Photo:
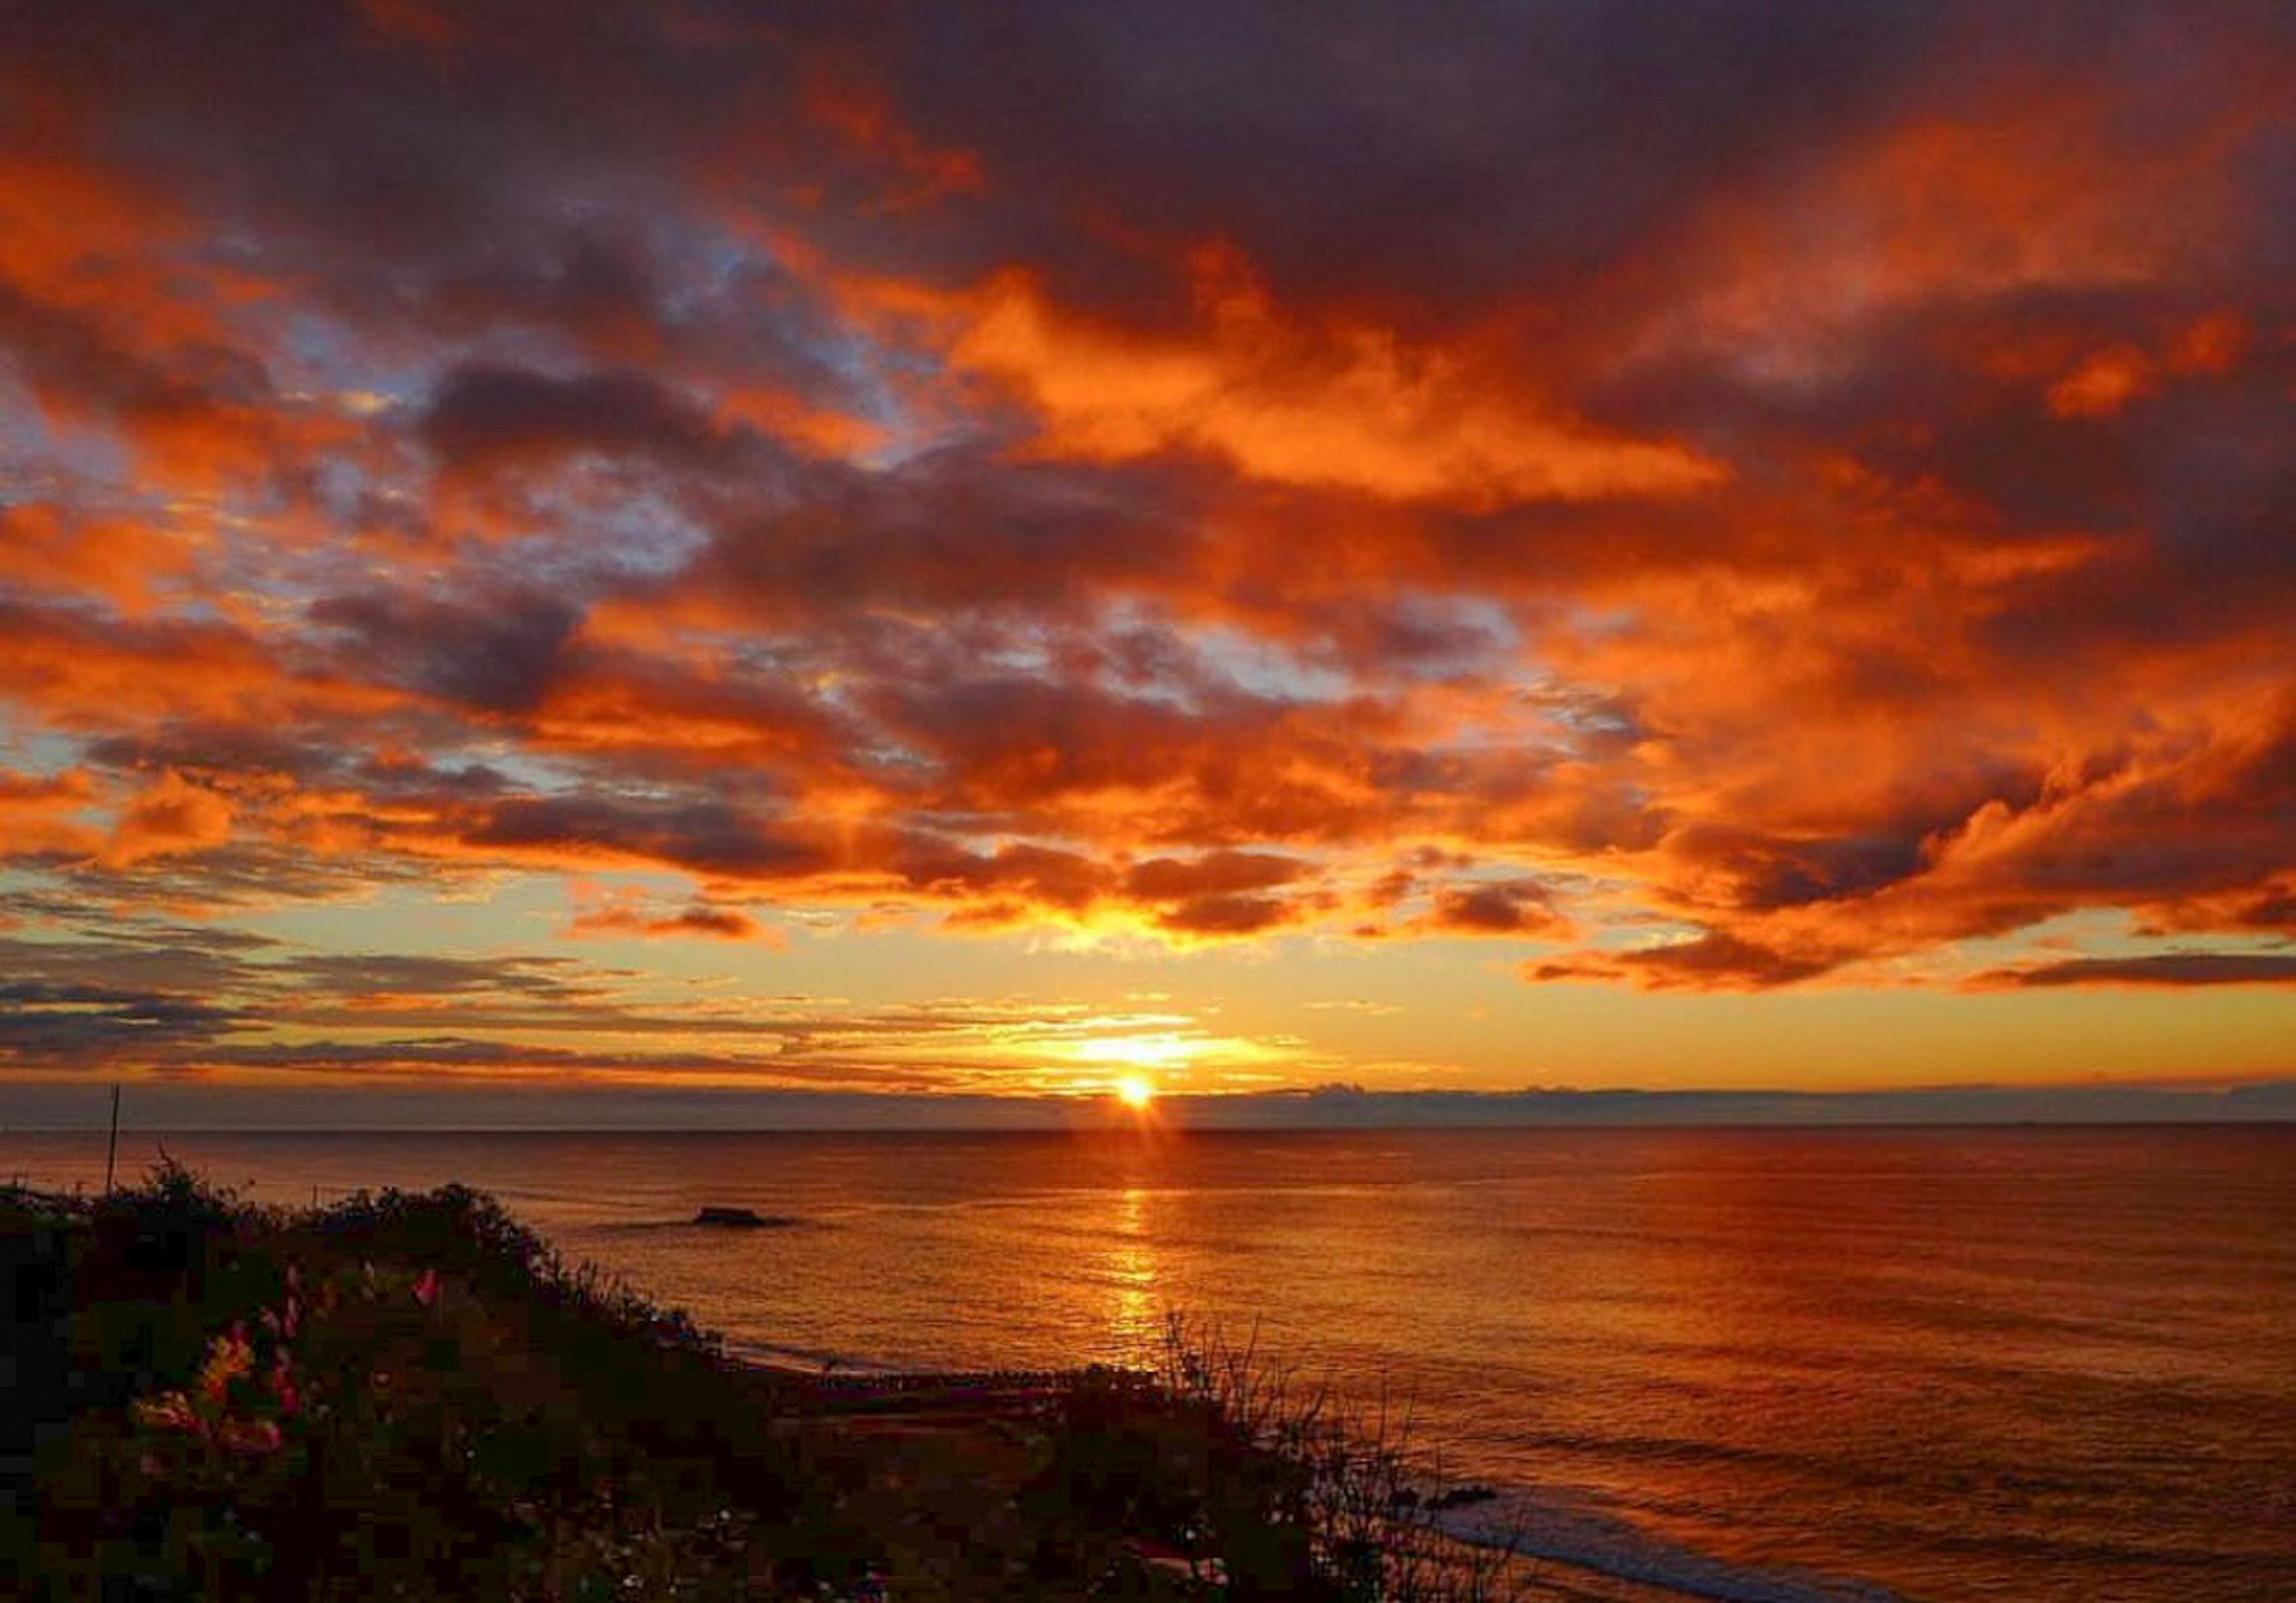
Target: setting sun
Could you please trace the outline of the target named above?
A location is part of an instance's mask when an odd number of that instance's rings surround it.
[[[1200,1593],[2296,1601],[2296,0],[1612,0],[1237,6],[1004,2],[558,4],[510,0],[85,0],[8,6],[0,58],[0,1255],[41,1305],[4,1340],[38,1451],[4,1453],[6,1596],[504,1596],[644,1575],[650,1594],[931,1592],[939,1603]]]

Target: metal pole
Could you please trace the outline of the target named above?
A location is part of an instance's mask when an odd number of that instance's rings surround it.
[[[105,1190],[108,1195],[113,1189],[119,1126],[119,1116],[121,1087],[116,1082],[111,1090],[111,1127],[107,1153]]]

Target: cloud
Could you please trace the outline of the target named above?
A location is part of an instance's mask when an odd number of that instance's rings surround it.
[[[489,713],[529,713],[543,700],[579,617],[576,609],[560,597],[529,593],[439,601],[381,592],[321,597],[310,606],[312,621],[343,636],[342,652],[361,674],[386,683],[397,683]]]
[[[694,936],[733,941],[775,939],[751,918],[735,909],[697,904],[657,917],[639,909],[618,905],[602,906],[578,913],[568,925],[570,934],[608,936]]]
[[[1136,864],[1125,875],[1124,891],[1132,897],[1153,901],[1258,890],[1285,884],[1300,878],[1308,870],[1306,863],[1276,854],[1221,851],[1191,860],[1159,856]]]
[[[1691,938],[1613,953],[1582,953],[1524,966],[1524,978],[1534,983],[1622,979],[1648,989],[1767,990],[1823,976],[1848,953],[1796,955],[1779,951],[1717,929]]]
[[[1279,484],[1353,488],[1387,496],[1483,506],[1510,501],[1679,495],[1725,478],[1724,468],[1670,442],[1614,438],[1568,418],[1545,415],[1535,401],[1495,391],[1449,354],[1399,348],[1392,336],[1374,329],[1311,337],[1280,325],[1253,286],[1239,286],[1205,307],[1205,328],[1193,339],[1160,344],[1064,322],[1026,282],[1007,278],[963,312],[950,355],[957,367],[1006,380],[1044,419],[1046,435],[1037,448],[1054,456],[1116,462],[1163,451],[1212,451],[1253,478]]]
[[[2194,945],[2287,933],[2296,882],[2289,524],[2296,511],[2296,160],[2284,127],[2296,34],[2270,9],[1760,4],[1706,14],[1628,3],[1320,11],[835,8],[800,17],[570,4],[539,53],[524,12],[488,3],[124,7],[97,0],[23,20],[0,77],[0,832],[15,928],[61,944],[106,920],[173,963],[172,928],[306,900],[645,877],[637,894],[578,893],[564,936],[726,936],[725,961],[793,920],[864,943],[887,925],[980,940],[1279,943],[1283,936],[1569,942],[1525,977],[1720,992],[1801,985],[2142,983],[2117,946],[2007,969],[1987,943],[2062,918]],[[242,994],[415,1014],[465,992],[353,982],[273,956]],[[490,967],[483,993],[504,1011],[607,1007]],[[131,998],[169,988],[94,973],[46,978]],[[88,1002],[90,1051],[138,1026]]]
[[[1268,897],[1231,894],[1212,894],[1190,896],[1156,919],[1159,927],[1177,933],[1199,936],[1239,936],[1258,934],[1295,920],[1300,914],[1296,905]]]
[[[125,518],[90,515],[54,503],[28,501],[0,509],[0,582],[54,598],[94,594],[131,616],[151,609],[162,589],[191,567],[192,552],[169,533]]]
[[[473,852],[571,866],[589,862],[669,865],[707,875],[748,878],[796,873],[829,864],[822,846],[777,834],[769,823],[721,802],[693,801],[664,806],[617,802],[603,796],[511,797],[488,805],[460,827],[455,843]]]
[[[95,830],[78,816],[94,798],[94,789],[86,774],[76,771],[56,775],[33,776],[0,770],[0,830],[4,830],[0,855],[7,858],[79,858],[94,854],[97,840]]]
[[[1548,887],[1533,879],[1511,881],[1439,887],[1434,895],[1432,907],[1423,921],[1423,928],[1464,934],[1519,936],[1566,939],[1572,931],[1569,922],[1555,912]]]
[[[1208,1035],[1185,1014],[1120,1015],[1037,994],[1023,997],[921,997],[873,1008],[827,999],[660,985],[639,969],[603,967],[558,953],[472,957],[407,953],[314,951],[219,930],[170,926],[130,916],[106,919],[102,940],[0,935],[0,1071],[30,1076],[98,1070],[186,1075],[269,1073],[327,1083],[404,1083],[446,1075],[471,1084],[596,1078],[910,1091],[1047,1089],[1071,1084],[1079,1057],[1111,1032],[1156,1030],[1210,1054],[1252,1045]],[[669,920],[678,933],[731,937],[729,910],[694,904]],[[610,915],[636,912],[635,902],[607,900],[607,933],[633,933]]]
[[[1973,987],[2142,986],[2184,987],[2222,986],[2296,984],[2296,955],[2270,953],[2172,953],[2120,958],[2078,958],[2024,968],[1991,970],[1972,979]]]
[[[236,1021],[230,1010],[175,995],[99,987],[17,980],[0,983],[0,1063],[11,1068],[78,1069],[110,1065],[122,1059],[148,1062],[156,1055],[196,1049],[234,1028]]]
[[[460,473],[545,464],[554,458],[584,452],[649,455],[688,465],[700,465],[717,449],[717,436],[706,414],[645,374],[603,371],[564,379],[509,368],[462,366],[448,373],[420,418],[420,438],[443,465]]]
[[[117,822],[101,856],[107,866],[124,869],[154,857],[201,852],[227,842],[232,832],[233,809],[227,798],[171,771],[130,800]]]

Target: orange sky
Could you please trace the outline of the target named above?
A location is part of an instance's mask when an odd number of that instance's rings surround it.
[[[2296,27],[2270,7],[1838,4],[1233,7],[607,5],[280,4],[45,7],[0,59],[0,1083],[152,1074],[347,1087],[428,1081],[978,1092],[1101,1091],[1128,1075],[1175,1089],[1853,1086],[2269,1076],[2296,1058]]]

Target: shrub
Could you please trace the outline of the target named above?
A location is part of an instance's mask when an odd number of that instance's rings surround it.
[[[1304,1383],[1297,1370],[1260,1352],[1256,1329],[1239,1345],[1213,1327],[1196,1327],[1175,1314],[1168,1317],[1156,1387],[1172,1402],[1190,1439],[1201,1444],[1199,1512],[1184,1533],[1202,1571],[1224,1575],[1229,1598],[1291,1597],[1372,1603],[1463,1603],[1514,1592],[1522,1568],[1507,1550],[1470,1546],[1447,1535],[1439,1517],[1454,1497],[1438,1459],[1415,1450],[1408,1410],[1398,1413],[1384,1401],[1370,1410],[1344,1410],[1328,1383]]]
[[[586,1268],[571,1270],[489,1198],[458,1186],[421,1196],[383,1191],[306,1213],[257,1209],[166,1162],[142,1186],[105,1198],[67,1231],[65,1280],[74,1370],[94,1379],[39,1461],[41,1578],[52,1598],[627,1597],[624,1577],[639,1576],[650,1597],[734,1596],[762,1557],[748,1540],[753,1527],[786,1520],[794,1501],[757,1417],[758,1397],[718,1361],[716,1345],[691,1324]]]

